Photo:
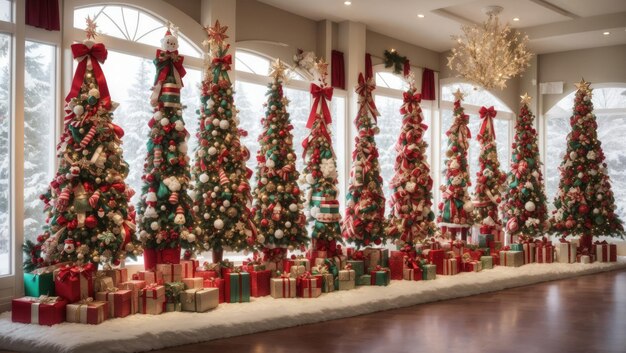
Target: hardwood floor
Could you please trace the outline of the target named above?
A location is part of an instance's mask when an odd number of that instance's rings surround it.
[[[542,352],[626,352],[626,270],[599,274],[511,289],[483,295],[427,304],[350,318],[176,347],[153,352],[225,352],[282,353],[385,352],[389,353],[412,352],[478,352],[482,353],[511,352],[537,353]]]

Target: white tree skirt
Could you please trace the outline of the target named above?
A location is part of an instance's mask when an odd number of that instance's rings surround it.
[[[354,290],[329,293],[314,299],[274,299],[270,297],[252,298],[252,303],[222,304],[216,309],[207,313],[174,312],[155,316],[145,315],[135,315],[120,319],[112,319],[96,326],[71,323],[63,323],[52,327],[12,323],[10,311],[0,315],[0,347],[5,350],[55,352],[126,352],[143,351],[264,331],[353,316],[441,300],[473,295],[542,282],[607,271],[626,268],[626,259],[620,256],[617,263],[571,264],[531,264],[516,268],[498,266],[491,270],[484,270],[478,273],[463,273],[453,276],[439,276],[434,281],[394,281],[387,287],[360,287]]]

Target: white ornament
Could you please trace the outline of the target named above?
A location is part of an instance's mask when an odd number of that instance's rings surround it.
[[[97,99],[101,98],[100,97],[100,93],[98,89],[94,88],[91,89],[90,89],[88,93],[90,97],[91,96],[95,97]]]
[[[157,200],[157,196],[155,192],[148,192],[146,195],[146,202],[156,202]]]
[[[212,125],[217,126],[219,126],[220,120],[216,118],[214,120],[213,118]]]
[[[226,119],[219,121],[219,127],[224,130],[228,129],[230,125],[228,120],[224,120]]]
[[[201,183],[205,183],[209,181],[209,176],[205,173],[204,173],[199,176],[199,180]]]
[[[84,112],[84,107],[81,105],[76,105],[73,109],[74,114],[78,117],[82,116]]]
[[[306,182],[311,185],[315,184],[316,183],[316,179],[314,178],[312,174],[307,174],[306,177]]]
[[[577,159],[578,156],[576,152],[575,151],[571,151],[569,155],[571,160],[573,160]]]
[[[284,222],[286,223],[284,224],[286,228],[291,228],[292,225],[291,222],[287,221],[288,222]]]
[[[210,218],[210,214],[208,213],[204,213],[204,214],[203,216],[205,220],[211,219]]]
[[[165,126],[169,125],[170,122],[168,118],[164,117],[160,120],[160,124],[163,126]]]
[[[185,142],[183,142],[178,145],[178,149],[181,153],[186,154],[188,151],[188,144]]]
[[[264,243],[265,241],[265,237],[263,235],[259,234],[256,239],[258,243]]]
[[[312,206],[314,207],[311,207],[310,212],[311,217],[316,218],[320,211],[320,208],[316,206]]]
[[[268,179],[266,177],[262,177],[261,179],[261,183],[264,185],[266,185],[268,183]]]
[[[535,203],[531,201],[529,201],[525,203],[525,207],[526,211],[531,212],[535,211],[536,207]]]
[[[220,230],[224,228],[224,221],[220,219],[216,219],[214,222],[214,228]]]
[[[274,232],[274,236],[276,239],[280,239],[284,237],[284,232],[282,230],[278,229]]]
[[[159,229],[160,227],[159,223],[157,222],[152,222],[150,226],[151,229],[155,231]]]
[[[177,120],[175,123],[175,130],[181,132],[179,131],[183,131],[185,129],[184,122],[181,120]]]
[[[229,200],[224,200],[223,202],[223,206],[225,207],[229,207],[231,204]]]
[[[468,213],[473,211],[474,209],[474,203],[473,205],[472,201],[468,201],[464,203],[463,207],[464,211],[468,212]]]
[[[211,146],[212,147],[209,147],[208,151],[209,155],[215,155],[217,153],[217,149],[215,147]]]
[[[414,182],[408,181],[405,186],[405,190],[410,193],[412,193],[414,192],[416,187],[416,183]]]
[[[209,99],[206,104],[206,107],[210,109],[215,105],[215,101],[214,103],[213,99]]]
[[[275,163],[274,160],[270,159],[268,159],[265,164],[269,168],[273,168],[275,167]]]
[[[289,210],[292,212],[297,212],[298,210],[298,205],[294,203],[293,203],[289,205]]]

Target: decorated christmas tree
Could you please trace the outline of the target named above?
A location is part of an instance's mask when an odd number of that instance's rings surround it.
[[[515,139],[512,145],[511,169],[506,178],[507,189],[502,206],[502,213],[508,234],[519,238],[540,236],[545,229],[547,216],[547,209],[540,158],[537,141],[537,132],[533,126],[534,116],[528,106],[531,98],[526,93],[522,98],[522,106],[516,122],[515,131]]]
[[[397,154],[394,169],[395,173],[390,185],[393,190],[390,205],[392,209],[389,219],[388,235],[399,241],[399,245],[406,243],[412,244],[436,234],[435,217],[432,207],[432,190],[433,182],[430,176],[430,169],[426,152],[428,145],[424,138],[428,126],[423,123],[423,114],[420,106],[421,95],[417,92],[412,74],[409,74],[409,88],[403,95],[404,101],[399,113],[403,114],[401,131],[395,148]]]
[[[328,65],[323,59],[315,64],[317,80],[320,84],[312,83],[310,91],[314,100],[306,127],[310,129],[309,134],[302,143],[304,149],[305,167],[300,177],[302,180],[301,185],[306,185],[308,190],[305,202],[306,211],[311,220],[315,221],[313,227],[311,236],[313,249],[329,251],[329,256],[335,254],[337,243],[342,241],[340,224],[341,218],[339,212],[336,157],[333,148],[329,125],[332,121],[328,102],[332,99],[333,88],[327,84],[327,69]]]
[[[477,176],[474,194],[474,210],[476,222],[485,227],[498,230],[501,229],[501,223],[498,212],[498,209],[502,199],[501,195],[504,187],[504,183],[506,176],[500,169],[497,153],[496,137],[494,128],[493,119],[497,113],[492,105],[490,108],[482,107],[479,112],[482,123],[477,138],[480,144],[481,148],[479,156],[479,170],[476,175]]]
[[[258,239],[267,259],[278,256],[284,256],[287,250],[299,249],[304,252],[309,240],[306,233],[306,218],[302,211],[302,197],[297,182],[299,174],[295,167],[296,161],[296,155],[293,148],[293,130],[287,110],[289,101],[283,94],[283,81],[285,77],[287,67],[278,59],[272,64],[270,77],[274,78],[268,87],[265,118],[262,120],[263,130],[258,139],[261,146],[257,154],[258,164],[256,174],[257,185],[254,194],[254,221],[259,233]]]
[[[592,92],[588,82],[582,80],[576,85],[577,89],[574,102],[573,113],[570,122],[572,130],[567,136],[567,149],[559,169],[561,177],[557,194],[554,201],[555,209],[551,218],[552,227],[555,232],[564,235],[581,235],[580,247],[590,249],[593,236],[623,236],[624,232],[622,222],[615,212],[616,207],[601,143],[598,139],[596,117],[593,113]]]
[[[352,169],[350,173],[351,180],[347,196],[347,204],[343,235],[345,239],[356,244],[357,248],[373,244],[380,245],[386,239],[385,228],[385,199],[382,189],[383,182],[380,173],[379,156],[374,137],[379,131],[376,119],[380,114],[376,108],[371,92],[375,89],[373,79],[365,80],[362,74],[359,74],[357,90],[359,108],[355,123],[357,130],[357,135],[355,139],[355,146],[352,156]]]
[[[156,74],[150,103],[154,108],[154,113],[148,124],[150,128],[147,144],[147,151],[144,167],[142,194],[138,209],[138,220],[140,232],[140,238],[144,248],[144,263],[146,269],[151,269],[158,263],[179,263],[181,249],[187,249],[185,256],[189,257],[196,246],[196,235],[193,228],[194,224],[191,207],[191,200],[187,192],[190,179],[187,146],[188,133],[185,127],[180,100],[180,91],[183,86],[182,79],[185,75],[182,56],[178,54],[178,41],[175,29],[173,35],[169,28],[161,43],[162,48],[157,51],[155,60]]]
[[[463,238],[467,235],[469,229],[474,223],[473,211],[474,207],[470,199],[467,188],[471,184],[467,159],[467,153],[471,136],[468,126],[469,116],[464,113],[464,108],[460,105],[464,94],[458,89],[455,93],[454,112],[453,110],[454,120],[452,125],[446,133],[448,139],[444,172],[445,182],[440,188],[442,192],[442,201],[439,205],[439,213],[437,220],[444,236],[456,237],[459,232]]]
[[[221,261],[223,251],[245,251],[252,250],[257,242],[262,243],[264,239],[257,237],[256,228],[252,221],[249,179],[252,173],[245,163],[249,158],[249,150],[240,143],[240,135],[247,133],[238,128],[239,123],[233,97],[232,85],[228,73],[233,58],[228,53],[230,45],[225,43],[227,26],[221,26],[217,20],[214,26],[206,28],[211,57],[210,65],[202,84],[201,103],[198,135],[199,143],[195,155],[195,164],[193,168],[194,190],[194,209],[198,216],[198,226],[204,232],[200,240],[203,250],[213,250],[213,262]]]
[[[142,250],[133,246],[132,240],[135,230],[135,211],[129,200],[134,193],[125,182],[129,168],[122,155],[121,141],[124,131],[113,123],[113,112],[118,104],[111,101],[104,73],[100,65],[107,59],[107,51],[103,43],[95,43],[96,24],[87,17],[87,39],[82,43],[76,43],[71,46],[73,57],[78,61],[70,92],[66,97],[64,127],[60,142],[57,146],[59,165],[55,178],[51,181],[47,191],[42,197],[47,218],[43,233],[37,237],[37,243],[28,242],[23,246],[26,253],[24,268],[29,271],[35,268],[68,261],[81,265],[102,263],[106,267],[119,264],[128,254],[133,258]]]

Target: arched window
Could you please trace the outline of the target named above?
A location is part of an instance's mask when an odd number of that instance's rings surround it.
[[[271,64],[271,60],[264,56],[245,50],[237,50],[235,56],[236,70],[266,77],[269,72]],[[288,78],[291,80],[296,80],[305,81],[307,79],[293,69],[288,72]]]
[[[626,156],[623,152],[626,148],[626,102],[626,84],[593,84],[592,100],[598,125],[597,135],[602,144],[602,149],[605,154],[609,175],[612,181],[612,191],[614,192],[618,215],[624,220],[626,216]],[[569,120],[572,114],[574,104],[575,92],[571,92],[554,105],[546,114],[546,159],[545,163],[546,173],[546,191],[550,208],[554,207],[552,203],[557,191],[560,178],[558,170],[566,150],[566,143],[567,135],[571,130]]]

